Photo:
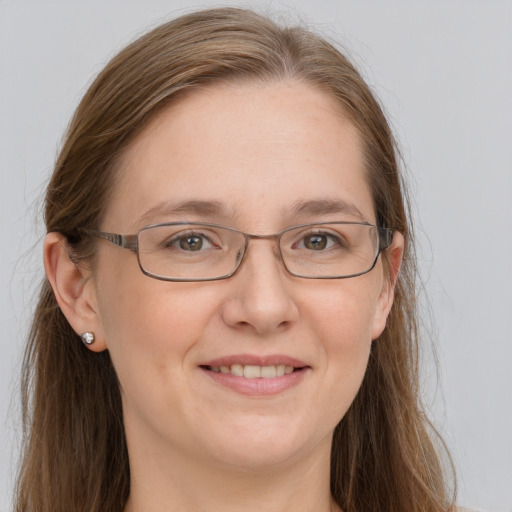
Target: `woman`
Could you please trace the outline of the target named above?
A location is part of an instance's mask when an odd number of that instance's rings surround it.
[[[157,28],[121,51],[95,80],[76,111],[47,192],[45,216],[48,233],[44,249],[46,274],[25,360],[26,447],[18,487],[17,511],[298,510],[332,511],[446,511],[454,508],[418,397],[414,251],[393,138],[377,101],[350,62],[327,42],[301,28],[283,28],[247,10],[219,9],[187,15]]]

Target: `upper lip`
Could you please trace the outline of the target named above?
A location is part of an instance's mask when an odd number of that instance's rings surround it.
[[[212,367],[229,366],[236,364],[244,365],[263,366],[276,366],[280,365],[291,366],[295,368],[299,368],[308,367],[309,365],[303,361],[286,355],[277,354],[269,355],[236,354],[238,355],[230,355],[202,362],[199,366],[208,366]]]

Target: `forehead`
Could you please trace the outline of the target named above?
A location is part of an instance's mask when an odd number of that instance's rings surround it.
[[[137,229],[149,223],[175,220],[172,216],[188,214],[191,220],[211,220],[246,224],[236,226],[249,229],[248,222],[257,225],[251,229],[276,229],[309,219],[292,217],[329,215],[327,204],[331,205],[333,215],[361,216],[361,220],[374,221],[372,200],[366,180],[360,139],[355,128],[328,96],[304,84],[288,82],[261,85],[224,85],[200,89],[188,94],[162,112],[145,127],[124,154],[120,162],[115,189],[105,219],[111,229]],[[191,204],[217,204],[216,210],[205,208],[194,211],[175,207]],[[318,208],[298,208],[313,202]]]

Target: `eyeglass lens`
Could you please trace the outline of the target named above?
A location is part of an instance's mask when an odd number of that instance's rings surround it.
[[[164,224],[147,227],[138,233],[138,249],[140,265],[145,272],[155,277],[166,279],[213,279],[232,275],[239,265],[247,247],[250,238],[259,238],[227,227],[201,224]],[[375,226],[357,223],[327,223],[290,228],[276,236],[284,264],[290,273],[303,277],[346,277],[363,273],[372,268],[378,255],[379,239]]]

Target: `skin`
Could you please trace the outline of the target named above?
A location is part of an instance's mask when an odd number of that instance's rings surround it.
[[[380,257],[373,271],[355,278],[336,280],[309,280],[287,274],[271,240],[253,240],[242,266],[231,279],[202,283],[176,283],[159,281],[142,275],[134,253],[98,240],[98,258],[93,272],[70,264],[59,234],[49,233],[45,247],[45,265],[59,304],[76,332],[95,331],[96,339],[90,350],[109,350],[121,384],[132,481],[127,511],[236,511],[334,510],[329,491],[329,458],[333,430],[352,402],[362,382],[372,341],[382,333],[393,300],[393,284],[402,254],[403,238],[396,232],[390,252],[392,276],[385,274]],[[375,223],[372,198],[366,181],[360,142],[355,127],[336,110],[329,98],[304,84],[281,82],[268,85],[222,85],[194,92],[163,112],[144,129],[122,158],[115,191],[105,215],[102,230],[130,235],[149,223],[182,220],[216,222],[255,234],[272,234],[295,224],[327,220],[361,220],[357,214],[338,212],[294,215],[291,209],[298,200],[340,199],[355,206],[367,222]],[[285,355],[305,361],[310,368],[297,385],[275,396],[249,397],[217,384],[198,366],[206,361],[235,354]],[[221,201],[227,211],[210,215],[190,213],[176,216],[162,210],[142,217],[155,205],[191,200]]]

